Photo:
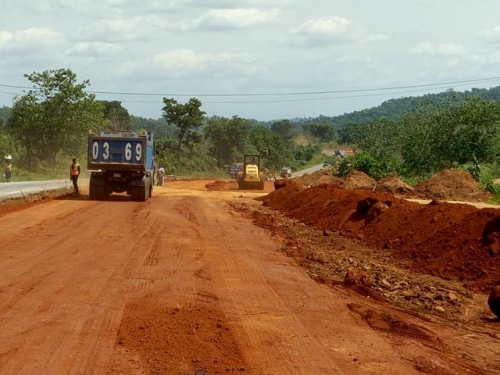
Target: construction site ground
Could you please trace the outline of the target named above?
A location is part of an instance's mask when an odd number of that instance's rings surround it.
[[[500,374],[500,320],[490,311],[487,301],[490,290],[500,281],[498,245],[499,218],[497,206],[486,203],[489,198],[466,173],[447,171],[412,188],[393,177],[379,182],[355,171],[342,180],[325,171],[295,179],[266,183],[265,191],[239,190],[233,180],[173,179],[154,189],[153,197],[146,202],[134,202],[124,195],[111,195],[107,201],[89,201],[87,186],[82,186],[82,195],[50,195],[0,203],[0,329],[0,374],[163,374],[188,375],[239,374],[265,375],[368,374]]]

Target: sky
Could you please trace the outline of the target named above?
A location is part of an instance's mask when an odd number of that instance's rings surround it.
[[[500,0],[19,0],[3,0],[0,6],[0,106],[12,106],[16,98],[33,87],[24,74],[69,68],[76,75],[78,83],[89,80],[86,90],[100,100],[117,100],[134,116],[157,119],[162,117],[163,98],[173,98],[181,104],[196,96],[202,103],[201,109],[209,116],[239,117],[263,121],[340,115],[377,106],[390,99],[441,92],[451,89],[459,91],[500,86]]]

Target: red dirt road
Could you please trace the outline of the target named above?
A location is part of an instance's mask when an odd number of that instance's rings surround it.
[[[334,288],[314,282],[303,269],[281,251],[281,240],[233,209],[229,202],[251,206],[262,204],[252,199],[263,193],[232,191],[208,191],[204,187],[208,181],[179,181],[155,188],[153,197],[147,202],[133,202],[122,196],[112,196],[109,201],[99,202],[68,197],[36,204],[26,209],[0,213],[0,331],[0,374],[180,374],[184,375],[243,374],[304,374],[500,374],[500,342],[498,334],[471,327],[459,326],[440,319],[424,319],[361,296],[339,286]]]

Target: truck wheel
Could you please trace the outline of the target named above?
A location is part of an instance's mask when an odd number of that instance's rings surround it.
[[[89,198],[92,200],[96,200],[97,198],[97,186],[91,183],[89,186]]]
[[[135,186],[132,186],[130,190],[131,192],[131,200],[136,201],[140,200],[138,199],[139,191],[139,187]]]
[[[104,185],[97,185],[96,188],[96,198],[99,200],[105,200],[107,196],[106,193],[106,186]]]
[[[146,201],[147,199],[147,188],[148,187],[144,186],[139,190],[139,197],[138,195],[139,201]]]
[[[154,181],[153,182],[150,178],[146,180],[147,184],[147,199],[151,198],[152,196]]]
[[[148,198],[148,185],[147,183],[142,186],[132,186],[132,195],[131,197],[133,201],[138,201],[143,202],[147,200]]]

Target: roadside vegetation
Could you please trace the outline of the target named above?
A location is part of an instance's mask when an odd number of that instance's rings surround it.
[[[236,116],[229,118],[216,116],[207,117],[202,109],[203,103],[195,97],[182,104],[170,97],[157,104],[162,110],[162,119],[148,119],[130,115],[119,101],[99,101],[85,90],[91,85],[88,80],[78,81],[76,75],[68,68],[24,75],[33,87],[24,95],[16,98],[12,108],[6,107],[0,108],[0,151],[2,155],[11,154],[14,158],[13,180],[67,177],[68,160],[76,156],[85,167],[88,129],[126,130],[139,132],[149,130],[155,132],[159,163],[166,167],[166,174],[213,177],[228,177],[229,166],[243,161],[243,155],[253,153],[260,154],[263,166],[269,174],[277,173],[285,165],[297,171],[327,161],[339,175],[344,175],[352,168],[362,171],[375,179],[395,175],[409,183],[414,184],[447,168],[461,168],[466,170],[500,201],[500,190],[494,180],[500,176],[500,88],[485,90],[476,89],[463,93],[449,92],[416,98],[405,98],[387,101],[378,107],[340,116],[261,122]],[[353,155],[342,159],[322,154],[323,149],[338,149],[348,145],[359,150]]]

